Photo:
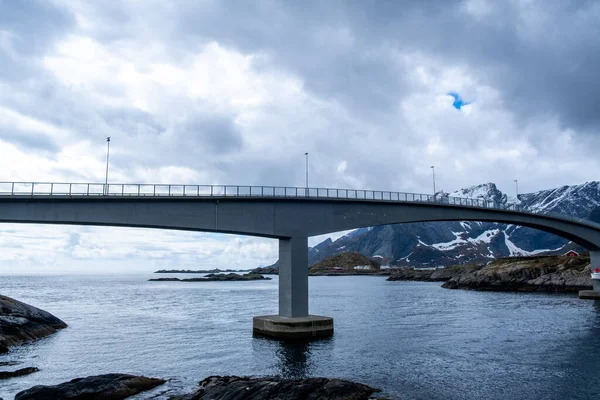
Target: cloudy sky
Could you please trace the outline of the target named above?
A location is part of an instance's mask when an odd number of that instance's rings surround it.
[[[600,78],[600,2],[589,0],[339,1],[149,0],[97,1],[78,0],[0,0],[0,181],[102,182],[105,176],[106,136],[111,136],[110,182],[273,185],[304,186],[304,153],[309,152],[311,186],[378,189],[429,193],[432,185],[430,165],[435,165],[437,188],[447,191],[491,181],[508,194],[514,194],[514,178],[523,193],[600,178]],[[76,227],[3,225],[0,231],[0,272],[59,271],[150,271],[159,267],[251,267],[272,263],[277,257],[277,241],[256,238],[153,230]]]

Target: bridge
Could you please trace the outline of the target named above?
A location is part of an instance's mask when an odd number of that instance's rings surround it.
[[[136,227],[238,234],[279,239],[279,315],[254,317],[254,332],[277,337],[309,337],[326,336],[333,333],[333,320],[328,317],[310,315],[308,307],[308,237],[332,232],[372,226],[413,222],[454,221],[474,221],[497,222],[526,226],[555,234],[570,240],[590,250],[592,268],[600,268],[600,224],[564,215],[553,215],[528,211],[515,204],[504,204],[475,199],[400,192],[347,189],[259,186],[199,185],[104,184],[80,183],[0,182],[0,222]],[[600,292],[600,280],[594,280],[594,292]]]

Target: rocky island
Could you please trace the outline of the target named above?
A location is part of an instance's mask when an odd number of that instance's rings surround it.
[[[216,268],[218,269],[206,270],[160,270],[153,272],[156,273],[184,273],[195,274],[222,273],[241,272],[243,271],[229,269],[223,270]],[[245,270],[248,271],[250,270]]]
[[[378,260],[367,257],[357,252],[345,252],[327,258],[312,265],[309,269],[309,275],[315,276],[316,275],[336,276],[345,275],[388,275],[391,273],[387,270],[381,270]],[[279,270],[277,263],[270,266],[257,268],[249,272],[255,274],[271,274],[278,275]]]
[[[381,274],[386,272],[380,270],[380,264],[376,261],[357,252],[345,252],[325,259],[311,266],[309,270],[309,275],[326,275],[330,276],[341,275],[366,275]]]
[[[554,292],[571,292],[575,293],[581,290],[588,290],[592,288],[592,283],[590,277],[590,259],[586,256],[569,257],[563,256],[535,256],[533,257],[512,257],[499,259],[486,265],[476,265],[458,266],[427,271],[411,270],[396,271],[387,279],[391,281],[399,280],[444,281],[442,287],[450,289],[462,289],[488,291]]]
[[[278,267],[274,266],[267,266],[265,267],[259,267],[254,269],[249,272],[253,274],[272,275],[278,275],[279,271]]]
[[[157,278],[149,279],[149,281],[168,281],[191,282],[196,282],[219,281],[241,281],[264,280],[271,280],[272,278],[265,277],[259,274],[255,274],[251,273],[242,275],[234,273],[227,274],[209,274],[204,277],[183,279],[177,278]]]

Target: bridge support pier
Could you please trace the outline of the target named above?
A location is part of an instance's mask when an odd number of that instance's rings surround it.
[[[329,317],[309,315],[308,308],[308,237],[294,237],[290,238],[279,239],[279,315],[258,316],[253,318],[253,333],[280,339],[313,339],[331,336],[333,332],[333,319]]]
[[[579,292],[579,299],[589,299],[600,300],[600,251],[590,251],[591,273],[592,282],[593,286],[592,290],[584,290]]]

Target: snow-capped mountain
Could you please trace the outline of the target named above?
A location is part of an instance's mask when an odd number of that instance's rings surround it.
[[[370,257],[381,257],[384,263],[403,266],[436,266],[475,262],[485,262],[494,258],[515,255],[533,255],[543,253],[560,254],[572,249],[583,251],[580,247],[558,236],[521,226],[482,222],[438,222],[436,223],[416,223],[380,226],[369,229],[359,229],[335,241],[327,240],[309,250],[309,263],[314,263],[332,255],[347,251],[356,251]],[[593,220],[600,219],[600,182],[589,182],[579,185],[569,186],[532,193],[519,195],[517,200],[525,209],[545,213],[559,213]],[[492,183],[487,183],[449,193],[439,192],[437,196],[478,198],[496,203],[505,204],[511,200]]]

